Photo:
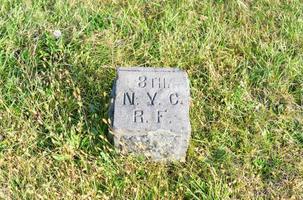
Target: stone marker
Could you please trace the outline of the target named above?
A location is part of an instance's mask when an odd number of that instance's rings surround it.
[[[132,153],[146,156],[154,160],[179,160],[184,161],[189,142],[191,130],[189,116],[189,101],[190,97],[188,77],[186,73],[178,69],[170,68],[156,68],[135,67],[131,68],[117,68],[117,78],[113,88],[110,115],[112,123],[112,134],[115,147],[124,153]]]

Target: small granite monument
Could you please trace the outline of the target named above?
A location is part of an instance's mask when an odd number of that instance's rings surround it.
[[[143,155],[154,160],[179,160],[184,161],[189,142],[191,130],[189,115],[189,101],[190,97],[189,82],[186,72],[173,68],[156,68],[135,67],[131,68],[117,68],[117,78],[113,87],[110,114],[112,125],[111,135],[112,135],[115,147],[119,149],[122,153],[133,153],[137,155]]]

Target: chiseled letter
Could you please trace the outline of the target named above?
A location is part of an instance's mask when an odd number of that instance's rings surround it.
[[[152,97],[149,93],[150,92],[147,92],[148,98],[149,96],[150,104],[150,105],[154,105],[155,98],[157,94],[157,93],[156,91]]]
[[[123,105],[127,105],[126,104],[127,99],[130,105],[134,105],[135,101],[134,103],[135,98],[135,94],[133,91],[130,97],[130,95],[127,91],[126,93],[125,91],[123,101]]]
[[[134,122],[137,123],[137,118],[139,118],[139,120],[142,124],[143,122],[143,110],[135,110],[134,113]]]
[[[167,110],[163,111],[158,110],[157,115],[158,113],[157,123],[160,123],[160,120],[163,116],[161,113],[167,112]]]
[[[170,98],[169,96],[170,100],[170,102],[173,106],[174,105],[178,104],[179,100],[178,99],[179,95],[177,93],[174,93],[170,94]]]

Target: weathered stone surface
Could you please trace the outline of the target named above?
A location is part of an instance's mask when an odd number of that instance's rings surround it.
[[[189,101],[190,97],[188,77],[186,73],[178,69],[168,68],[140,68],[117,68],[117,78],[113,88],[112,97],[111,115],[112,125],[112,133],[115,146],[124,153],[129,153],[142,154],[154,160],[184,160],[189,142],[191,129],[189,118]]]

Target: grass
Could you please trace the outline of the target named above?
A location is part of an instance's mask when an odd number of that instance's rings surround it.
[[[81,1],[73,0],[57,1],[1,0],[0,5],[0,198],[5,199],[303,199],[303,193],[303,2],[299,0],[288,1],[280,0],[207,0],[169,1],[122,0],[110,1],[93,0]],[[190,78],[192,102],[191,113],[192,137],[186,163],[153,163],[143,159],[118,155],[105,137],[108,131],[107,118],[109,95],[114,78],[116,66],[139,66],[178,67],[188,72]],[[57,40],[52,33],[59,29],[63,35]]]

